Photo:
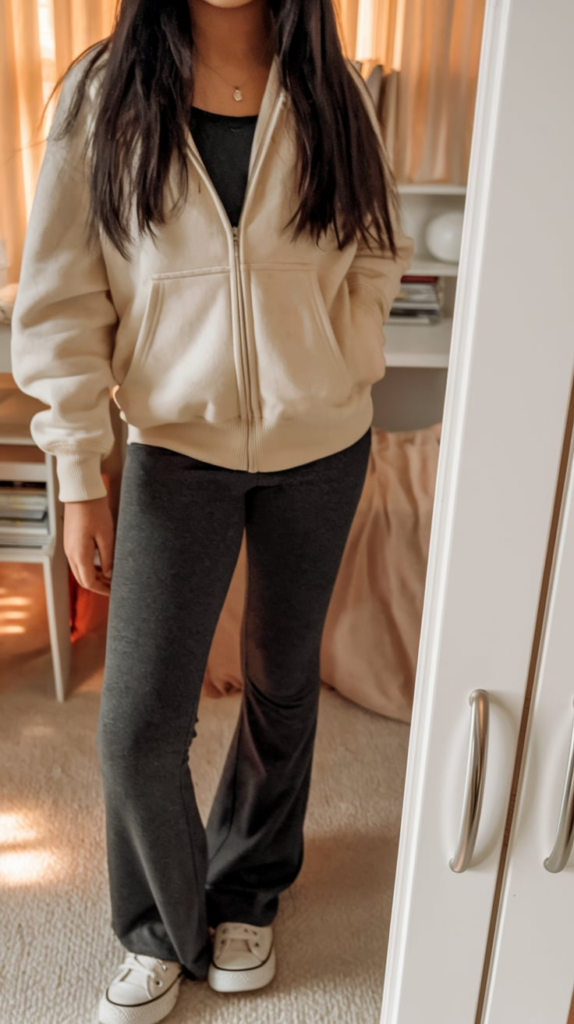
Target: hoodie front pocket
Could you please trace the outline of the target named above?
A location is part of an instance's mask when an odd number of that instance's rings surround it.
[[[124,413],[127,421],[137,427],[184,422],[198,417],[213,422],[222,422],[238,417],[240,412],[233,339],[229,268],[156,274],[151,277],[145,311],[128,370],[114,398]]]
[[[353,382],[332,327],[320,288],[315,267],[289,264],[253,265],[244,268],[250,283],[248,291],[257,369],[259,394],[263,416],[280,414],[287,417],[312,415],[318,405],[344,404],[348,398]]]

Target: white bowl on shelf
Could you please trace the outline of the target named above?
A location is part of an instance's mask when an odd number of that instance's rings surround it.
[[[428,222],[425,232],[425,242],[430,254],[437,260],[453,263],[458,262],[460,254],[463,224],[463,213],[458,211],[448,211],[435,217]]]

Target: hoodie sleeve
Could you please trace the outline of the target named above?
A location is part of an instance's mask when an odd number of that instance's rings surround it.
[[[401,220],[400,209],[396,208],[392,196],[389,196],[389,212],[393,226],[397,251],[396,258],[390,251],[380,251],[372,241],[370,250],[362,237],[359,241],[356,254],[352,262],[347,275],[350,284],[356,289],[377,302],[379,306],[383,325],[388,319],[392,304],[400,290],[400,280],[411,266],[414,249],[414,240],[405,234]],[[382,151],[386,153],[384,141],[372,98],[365,81],[352,63],[348,61],[350,70],[357,83]]]
[[[11,327],[11,371],[19,388],[49,407],[32,416],[31,435],[40,449],[55,456],[61,502],[88,500],[105,496],[107,492],[100,470],[101,459],[111,451],[114,441],[110,415],[110,390],[115,382],[111,368],[117,313],[113,304],[99,239],[87,245],[87,223],[89,191],[82,153],[85,136],[85,97],[72,132],[60,141],[52,137],[70,102],[80,64],[67,74],[61,89],[37,183],[27,229]]]

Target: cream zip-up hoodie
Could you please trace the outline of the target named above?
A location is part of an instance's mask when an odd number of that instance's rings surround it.
[[[245,199],[238,227],[233,229],[188,128],[189,193],[182,211],[154,230],[157,239],[139,238],[126,261],[99,229],[97,246],[86,245],[89,182],[80,154],[93,121],[98,75],[92,81],[72,135],[57,143],[52,136],[66,110],[85,58],[68,73],[59,97],[37,185],[27,231],[12,322],[12,371],[19,388],[49,406],[34,415],[30,431],[39,448],[56,456],[60,501],[67,502],[103,497],[107,493],[99,466],[114,444],[110,413],[110,395],[128,426],[127,441],[162,446],[220,466],[254,473],[290,468],[339,451],[357,441],[373,422],[372,385],[386,374],[384,323],[412,258],[413,244],[393,215],[399,255],[371,250],[360,240],[338,251],[333,230],[322,235],[319,245],[306,235],[293,243],[282,228],[296,208],[296,134],[288,93],[280,85],[278,56],[274,57],[261,104],[253,141]],[[371,97],[359,72],[347,62],[380,139],[380,130]],[[175,168],[173,164],[166,189],[175,203]],[[137,239],[137,226],[132,215],[132,238]]]

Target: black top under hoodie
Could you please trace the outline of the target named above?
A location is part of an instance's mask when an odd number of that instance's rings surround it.
[[[241,211],[246,187],[252,143],[258,115],[228,115],[211,112],[192,106],[190,113],[190,129],[209,175],[221,199],[233,226],[237,225]]]

